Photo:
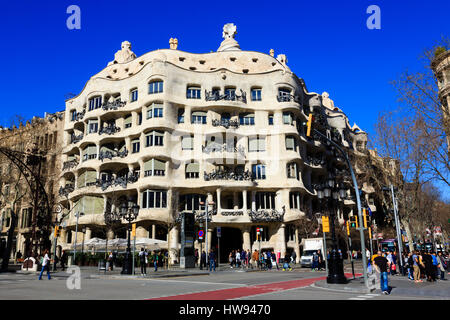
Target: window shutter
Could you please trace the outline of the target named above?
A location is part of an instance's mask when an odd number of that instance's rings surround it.
[[[257,137],[249,137],[249,152],[254,151],[258,151],[258,141]]]
[[[144,163],[144,171],[152,170],[153,159],[152,159],[148,160],[148,161]]]
[[[186,165],[186,173],[199,172],[199,164],[197,163],[190,163]]]
[[[165,170],[165,163],[166,162],[162,161],[156,159],[152,159],[154,160],[154,169],[157,170]]]
[[[86,183],[90,183],[95,182],[97,178],[97,174],[96,171],[86,171]]]
[[[193,137],[191,136],[186,136],[182,137],[182,149],[193,149]]]
[[[295,142],[294,137],[289,136],[287,137],[286,138],[286,149],[290,149],[294,150],[295,148]]]
[[[283,113],[283,123],[286,124],[291,124],[291,117],[290,113]]]
[[[77,187],[80,188],[84,186],[85,184],[85,182],[86,172],[84,172],[78,177],[77,182]]]
[[[259,137],[258,140],[258,151],[264,151],[266,150],[265,145],[265,137]]]
[[[196,116],[205,116],[208,114],[204,111],[195,111],[191,113],[193,114],[191,115]]]
[[[127,116],[124,120],[124,125],[131,124],[132,122],[132,116],[131,115]]]

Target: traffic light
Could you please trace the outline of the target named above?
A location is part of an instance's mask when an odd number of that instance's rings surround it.
[[[366,211],[367,213],[366,209],[363,209],[363,216],[364,228],[367,228],[367,215]]]
[[[369,235],[369,239],[372,239],[372,236],[371,227],[368,228]]]
[[[313,114],[311,112],[308,117],[307,127],[307,131],[306,136],[309,137],[310,137],[311,134],[311,130],[313,118]]]
[[[347,233],[348,237],[350,234],[350,226],[349,221],[346,221]]]
[[[358,228],[358,220],[357,216],[351,216],[350,219],[350,226],[353,228]]]
[[[54,233],[54,237],[56,238],[60,236],[60,230],[61,232],[60,227],[61,226],[55,226]]]

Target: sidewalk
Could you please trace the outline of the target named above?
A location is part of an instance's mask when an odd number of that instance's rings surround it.
[[[428,282],[416,283],[403,276],[394,276],[388,275],[388,282],[390,289],[391,296],[395,297],[396,295],[422,297],[434,297],[438,299],[446,299],[450,300],[450,280],[439,280],[435,282]],[[346,284],[330,284],[326,283],[326,280],[316,282],[313,286],[316,287],[335,291],[359,293],[363,294],[366,293],[381,293],[379,282],[378,280],[375,288],[371,290],[364,285],[364,279],[359,273],[354,280],[352,275],[346,274],[346,278],[350,281]]]

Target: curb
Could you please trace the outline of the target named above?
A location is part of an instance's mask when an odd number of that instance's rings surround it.
[[[338,284],[328,284],[325,279],[320,281],[318,281],[311,285],[312,287],[330,290],[332,291],[343,292],[361,293],[364,294],[370,293],[376,290],[375,288],[368,288],[361,286],[354,287],[346,285]]]

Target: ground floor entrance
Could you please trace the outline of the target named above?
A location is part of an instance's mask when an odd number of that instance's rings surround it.
[[[221,227],[221,236],[219,239],[217,236],[217,228],[215,228],[212,236],[211,243],[212,249],[213,247],[220,258],[220,263],[228,263],[228,259],[229,253],[233,250],[242,250],[243,242],[243,238],[241,229],[235,228],[225,227]]]

